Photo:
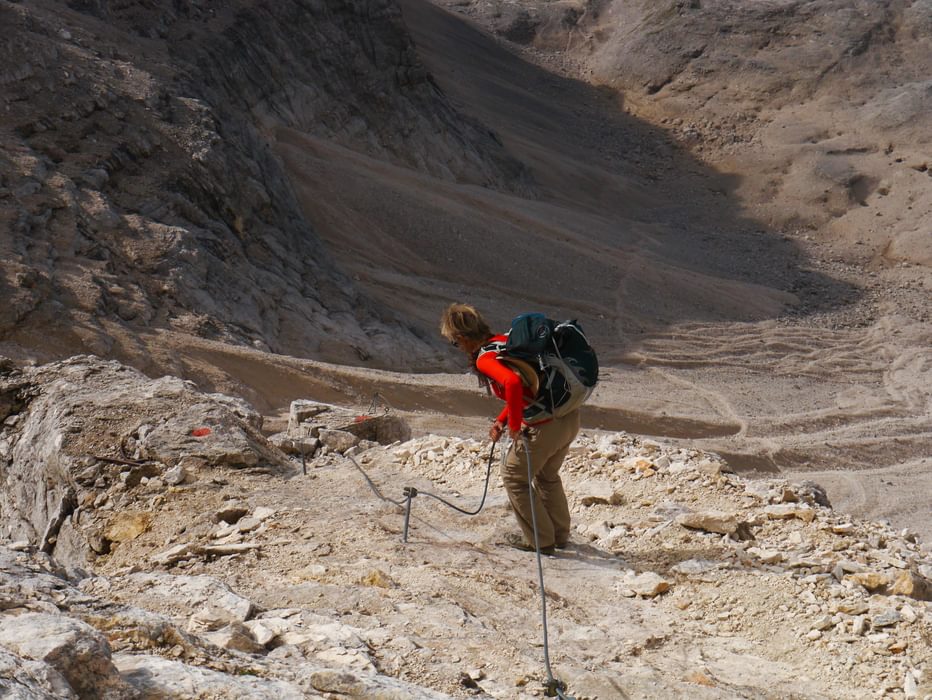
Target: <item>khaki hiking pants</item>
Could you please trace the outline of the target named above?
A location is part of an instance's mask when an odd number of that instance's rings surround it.
[[[580,427],[579,410],[529,430],[528,441],[535,496],[534,504],[537,523],[539,546],[544,547],[567,543],[570,533],[570,515],[567,500],[559,474],[559,470]],[[528,462],[523,439],[519,438],[511,447],[501,468],[501,476],[512,507],[527,543],[531,545],[535,543],[528,485]]]

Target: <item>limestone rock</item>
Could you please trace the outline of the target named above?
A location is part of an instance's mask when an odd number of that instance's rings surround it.
[[[306,421],[328,411],[332,408],[330,405],[311,400],[300,399],[291,402],[290,406],[288,428],[290,432]]]
[[[699,462],[699,464],[695,467],[698,472],[704,475],[714,477],[718,477],[724,472],[724,465],[720,462],[706,459]]]
[[[671,585],[670,582],[654,572],[645,572],[632,578],[625,580],[624,585],[631,589],[638,595],[651,598],[661,594],[669,590]]]
[[[78,700],[78,696],[64,677],[56,670],[46,663],[23,658],[0,649],[0,688],[4,698],[8,697],[12,700]]]
[[[237,501],[228,501],[221,509],[216,512],[212,518],[214,522],[224,522],[230,524],[236,524],[240,519],[248,514],[249,510],[248,506],[241,502]]]
[[[261,506],[256,508],[253,512],[253,517],[260,521],[264,521],[270,518],[276,514],[276,510],[275,509],[263,506]]]
[[[260,433],[225,406],[199,393],[191,383],[169,377],[154,380],[121,364],[87,355],[37,367],[0,379],[0,396],[31,398],[15,400],[17,441],[0,476],[0,510],[4,516],[7,537],[31,540],[63,562],[84,565],[96,556],[88,541],[101,534],[99,523],[73,517],[79,506],[106,505],[99,497],[119,480],[125,490],[136,488],[145,478],[161,477],[167,465],[185,463],[236,466],[266,465],[274,468],[291,469],[283,455],[268,444]],[[103,536],[119,542],[134,538],[145,526],[145,515],[133,516],[133,523],[122,513]],[[130,449],[142,463],[123,465],[122,449]]]
[[[698,559],[691,559],[682,561],[672,567],[671,570],[676,573],[689,576],[694,575],[700,575],[720,569],[722,565],[718,562],[710,560]]]
[[[783,553],[777,550],[772,550],[754,547],[747,549],[749,553],[758,557],[763,564],[777,564],[783,561],[785,557]]]
[[[252,635],[250,629],[239,622],[232,622],[214,631],[203,633],[204,638],[221,648],[249,653],[257,653],[263,650],[265,644],[260,644]]]
[[[621,494],[615,491],[614,486],[611,482],[600,480],[589,480],[577,486],[575,490],[580,504],[584,506],[590,506],[598,504],[612,504],[616,505],[623,500]]]
[[[407,421],[397,415],[384,415],[380,416],[368,416],[360,417],[352,422],[339,425],[338,429],[355,435],[360,439],[384,445],[388,445],[398,442],[404,442],[411,439],[411,429]]]
[[[25,658],[46,663],[53,668],[66,680],[73,692],[80,696],[107,699],[131,698],[133,694],[124,682],[111,660],[111,651],[106,639],[96,630],[83,622],[61,615],[53,615],[41,613],[26,613],[0,619],[0,645]]]
[[[677,517],[677,523],[687,528],[704,530],[704,531],[728,535],[733,534],[737,528],[737,519],[735,515],[718,511],[704,511],[683,514]]]
[[[902,571],[895,579],[888,589],[889,594],[894,595],[903,595],[917,600],[932,601],[932,582],[922,576],[910,571]]]
[[[202,460],[204,464],[238,468],[256,466],[260,464],[283,465],[282,459],[256,430],[219,404],[206,400],[177,408],[140,441],[141,453],[147,458],[174,465],[184,458]]]
[[[176,486],[184,483],[188,475],[184,468],[179,464],[169,469],[164,473],[163,478],[166,483],[172,486]]]
[[[797,500],[805,503],[812,507],[820,506],[827,508],[831,508],[831,504],[824,488],[820,485],[814,482],[808,480],[792,484],[789,488],[795,493]]]
[[[351,433],[342,430],[320,429],[319,438],[322,444],[335,452],[342,453],[353,447],[359,442],[359,438]]]
[[[240,700],[262,699],[267,700],[306,700],[307,696],[298,685],[284,681],[262,678],[250,675],[232,675],[163,658],[158,656],[119,654],[114,657],[114,663],[128,683],[140,693],[143,698],[176,698],[189,697]]]
[[[789,504],[778,504],[765,507],[764,511],[767,516],[772,519],[791,519],[796,518],[808,523],[812,521],[815,517],[815,513],[813,509],[809,507],[805,507]]]
[[[250,600],[233,592],[226,584],[209,576],[192,576],[151,573],[137,573],[121,578],[121,585],[130,590],[137,590],[153,603],[183,611],[190,618],[188,630],[194,632],[217,629],[231,622],[243,622],[253,614],[254,606]]]
[[[126,542],[134,539],[149,529],[152,521],[151,514],[143,512],[125,512],[114,515],[108,522],[103,534],[110,542]]]
[[[289,455],[303,456],[307,458],[313,457],[321,445],[321,441],[316,437],[290,437],[286,432],[270,436],[269,441],[285,453]]]
[[[869,571],[851,574],[845,578],[847,578],[854,581],[862,586],[870,592],[883,592],[890,583],[890,578],[886,575],[882,573]]]
[[[876,615],[871,618],[871,625],[873,629],[878,629],[895,625],[901,621],[900,613],[896,610],[890,609],[891,610],[886,610]]]
[[[263,416],[241,398],[219,393],[212,393],[207,395],[211,399],[227,409],[228,409],[241,420],[257,431],[261,431],[263,424]]]
[[[448,700],[448,695],[422,688],[385,676],[356,673],[349,671],[319,670],[309,672],[308,679],[312,688],[318,691],[356,700]]]

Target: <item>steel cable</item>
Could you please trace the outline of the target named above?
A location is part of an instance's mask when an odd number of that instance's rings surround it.
[[[561,698],[561,700],[576,700],[572,697],[564,694],[565,684],[554,677],[550,663],[548,626],[546,610],[546,594],[544,584],[542,558],[539,542],[533,485],[533,472],[530,454],[530,447],[526,435],[522,435],[528,466],[528,485],[540,591],[541,595],[541,612],[543,632],[544,663],[547,675],[546,687],[548,696]],[[487,496],[496,442],[492,444],[487,464],[487,471],[482,499],[477,509],[473,511],[463,509],[441,497],[425,491],[419,491],[411,487],[405,487],[406,501],[397,501],[383,495],[376,485],[352,456],[344,455],[363,476],[373,493],[381,500],[406,508],[405,533],[405,541],[407,541],[408,520],[412,498],[418,494],[428,496],[459,512],[469,516],[477,515],[483,508]]]

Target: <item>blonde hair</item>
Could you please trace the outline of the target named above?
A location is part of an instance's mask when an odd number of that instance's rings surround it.
[[[494,335],[490,327],[478,310],[467,304],[453,303],[443,313],[441,317],[440,330],[441,335],[448,340],[455,341],[460,338],[472,341],[484,342]]]

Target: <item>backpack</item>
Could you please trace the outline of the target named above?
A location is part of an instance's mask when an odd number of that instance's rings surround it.
[[[528,386],[538,385],[535,398],[524,408],[524,421],[530,424],[566,415],[580,407],[590,396],[598,380],[598,359],[577,320],[554,321],[539,313],[526,313],[513,319],[505,342],[495,342],[483,348],[481,352],[494,351],[501,360],[515,367]],[[536,382],[527,382],[529,371],[536,375]]]

